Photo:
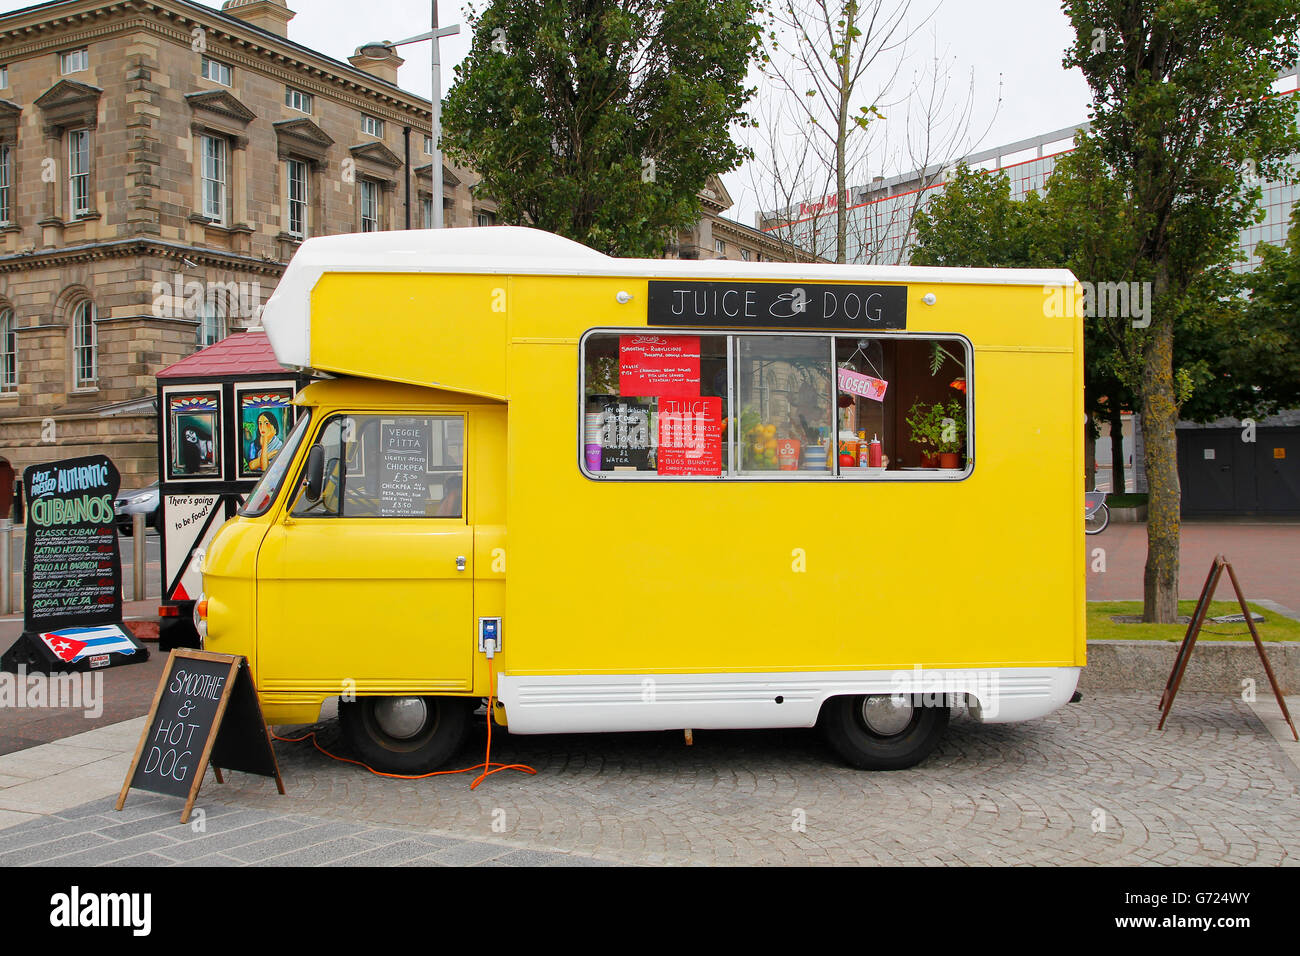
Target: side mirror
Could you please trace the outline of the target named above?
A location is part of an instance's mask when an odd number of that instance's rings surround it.
[[[318,444],[312,447],[309,452],[306,466],[304,484],[304,496],[310,502],[316,502],[320,500],[324,484],[325,452],[324,447]]]

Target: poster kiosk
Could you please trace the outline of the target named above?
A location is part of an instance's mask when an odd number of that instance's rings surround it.
[[[195,553],[206,547],[224,521],[235,514],[246,495],[278,453],[294,420],[293,399],[308,379],[288,371],[277,362],[266,334],[261,329],[236,333],[158,372],[160,518],[162,586],[159,649],[199,646],[193,622],[194,605],[202,585]]]

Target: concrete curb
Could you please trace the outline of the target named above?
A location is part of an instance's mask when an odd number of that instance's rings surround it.
[[[1172,669],[1181,642],[1131,640],[1088,641],[1088,661],[1078,685],[1081,691],[1145,691],[1157,694],[1162,692]],[[1179,691],[1224,693],[1236,696],[1242,693],[1245,680],[1254,679],[1256,697],[1271,696],[1271,688],[1253,642],[1197,641]],[[1284,694],[1300,694],[1300,642],[1278,642],[1264,644],[1272,669]]]

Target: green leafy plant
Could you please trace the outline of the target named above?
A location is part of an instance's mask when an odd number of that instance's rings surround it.
[[[966,410],[963,400],[954,399],[946,403],[918,401],[913,404],[905,420],[911,431],[912,441],[923,448],[931,455],[942,453],[961,453],[966,447]]]

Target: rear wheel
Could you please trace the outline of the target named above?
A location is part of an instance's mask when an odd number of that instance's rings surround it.
[[[365,764],[382,772],[405,774],[425,773],[445,765],[462,746],[469,726],[470,701],[463,698],[439,697],[365,697],[349,702],[340,701],[339,717],[343,733]]]
[[[835,697],[826,703],[822,717],[822,728],[831,745],[853,767],[871,770],[896,770],[914,766],[926,758],[937,744],[949,721],[949,709],[945,702],[935,706],[923,706],[920,695],[868,695]]]
[[[1109,522],[1109,509],[1103,502],[1092,515],[1086,519],[1085,526],[1086,533],[1092,535],[1098,534],[1105,530]]]

